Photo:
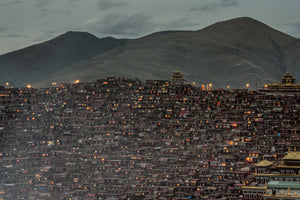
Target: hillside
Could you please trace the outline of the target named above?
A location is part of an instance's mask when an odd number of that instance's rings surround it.
[[[260,87],[265,83],[278,82],[283,74],[289,69],[299,81],[300,77],[300,73],[298,65],[300,54],[300,40],[280,32],[260,22],[250,18],[244,17],[217,23],[199,31],[169,31],[156,33],[131,41],[124,46],[122,46],[76,65],[52,78],[58,80],[70,81],[75,79],[88,80],[93,80],[108,76],[124,76],[133,78],[150,79],[169,79],[175,69],[180,70],[188,80],[195,81],[200,84],[211,82],[217,87],[224,87],[228,84],[236,88],[244,88],[246,83],[250,83],[252,87]]]
[[[5,54],[0,56],[0,76],[1,82],[10,82],[16,85],[23,85],[29,83],[35,83],[43,80],[54,74],[82,61],[124,44],[127,40],[120,40],[109,37],[100,39],[88,33],[82,32],[72,32],[70,31],[51,40],[38,44],[16,51]]]
[[[53,81],[64,82],[69,82],[79,79],[83,81],[90,81],[109,76],[122,76],[130,78],[149,79],[169,79],[174,70],[180,70],[188,80],[201,84],[212,82],[215,88],[224,87],[228,84],[235,88],[244,88],[246,83],[250,83],[253,88],[259,87],[266,83],[278,82],[287,69],[300,81],[300,40],[278,31],[252,18],[243,17],[217,23],[198,31],[166,31],[154,33],[140,38],[129,40],[119,40],[111,38],[99,39],[87,33],[79,33],[89,37],[71,37],[72,42],[61,42],[59,48],[56,45],[58,38],[64,38],[64,35],[44,43],[6,55],[0,56],[0,71],[10,75],[4,77],[16,80],[14,72],[17,68],[22,76],[16,79],[22,79],[32,80],[40,86],[46,86]],[[5,64],[11,67],[2,68]],[[8,55],[14,59],[7,59]],[[46,51],[44,46],[48,47]]]

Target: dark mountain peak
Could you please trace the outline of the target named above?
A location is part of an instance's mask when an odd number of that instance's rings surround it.
[[[228,27],[229,28],[244,28],[248,30],[258,29],[256,28],[270,29],[275,30],[263,23],[250,17],[238,17],[240,18],[236,18],[224,21],[218,22],[209,26],[202,30],[211,29],[224,29]]]
[[[254,23],[262,25],[267,25],[263,23],[262,22],[250,17],[244,16],[245,17],[240,17],[231,19],[221,22],[218,23],[233,23],[242,24],[244,25],[248,23]]]
[[[68,31],[50,40],[40,44],[43,45],[53,45],[51,44],[59,45],[57,44],[64,46],[62,45],[66,45],[66,43],[70,44],[74,43],[79,44],[77,43],[88,42],[98,42],[100,39],[97,37],[91,34],[86,32],[72,31]]]
[[[95,36],[91,34],[86,32],[69,31],[67,32],[47,41],[43,42],[20,49],[16,51],[11,52],[1,55],[0,56],[0,57],[10,57],[18,56],[27,57],[29,53],[30,56],[32,52],[42,52],[45,50],[50,50],[48,51],[56,50],[52,48],[67,48],[67,44],[87,42],[87,43],[94,42],[98,42],[100,39]]]
[[[240,17],[216,23],[203,29],[198,31],[200,33],[214,40],[218,40],[219,42],[226,43],[236,44],[247,43],[251,45],[261,45],[261,43],[265,43],[268,46],[276,44],[276,45],[281,46],[289,44],[294,42],[294,38],[286,34],[274,29],[271,27],[259,21],[249,17]]]
[[[64,33],[59,36],[69,36],[80,35],[84,35],[95,36],[90,33],[81,31],[68,31]]]
[[[73,31],[68,31],[58,36],[51,40],[67,39],[73,40],[84,39],[99,39],[99,38],[87,32]]]
[[[58,40],[71,41],[78,42],[83,40],[84,41],[93,41],[97,43],[102,42],[100,43],[107,42],[113,42],[120,41],[124,41],[127,39],[117,39],[113,37],[109,36],[101,38],[99,38],[96,36],[92,34],[87,32],[75,31],[68,31],[60,35],[49,41]]]
[[[118,39],[111,37],[109,37],[99,38],[94,35],[87,32],[73,31],[69,31],[65,33],[60,35],[53,39],[46,42],[47,43],[51,45],[59,46],[62,48],[66,47],[64,46],[69,46],[81,49],[82,53],[85,53],[85,51],[90,51],[94,49],[95,53],[102,53],[102,50],[105,51],[123,44],[126,40],[127,39]],[[100,47],[101,51],[99,52],[98,51]],[[44,45],[43,42],[42,45]]]
[[[93,35],[86,32],[69,31],[50,40],[37,44],[12,52],[0,56],[0,74],[8,74],[15,77],[14,79],[15,84],[21,84],[28,82],[44,80],[49,74],[54,74],[71,66],[115,48],[124,44],[125,40],[120,40],[109,37],[100,39]],[[9,81],[8,76],[0,76],[0,78]]]

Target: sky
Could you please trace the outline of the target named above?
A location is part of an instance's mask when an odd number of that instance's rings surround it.
[[[300,0],[189,0],[0,0],[0,55],[38,43],[51,39],[68,31],[82,31],[91,33],[98,37],[112,36],[116,38],[137,38],[154,32],[166,30],[199,30],[214,23],[234,18],[247,16],[258,20],[274,28],[297,38],[300,38]]]

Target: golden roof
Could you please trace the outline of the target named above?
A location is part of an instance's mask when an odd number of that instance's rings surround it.
[[[269,166],[273,164],[273,162],[267,160],[263,160],[258,163],[254,165],[257,167],[265,167]]]
[[[173,72],[173,75],[171,79],[173,81],[185,81],[186,80],[182,75],[180,71],[176,70]]]
[[[296,80],[293,76],[292,74],[287,71],[287,73],[280,79],[282,80],[282,84],[294,84]]]
[[[257,186],[242,186],[242,189],[253,189],[264,190],[267,188],[265,186],[261,187]]]
[[[293,152],[288,152],[288,154],[282,158],[284,159],[282,160],[300,160],[300,152],[299,151],[295,151]]]
[[[291,168],[296,169],[300,169],[300,166],[299,165],[295,165],[291,166],[292,165],[287,165],[284,163],[279,165],[276,167],[281,168],[286,168],[290,169]],[[294,176],[295,176],[295,175],[294,174]]]
[[[277,83],[269,84],[264,87],[266,87],[270,89],[288,89],[286,88],[294,89],[298,89],[300,88],[300,84],[296,83],[296,79],[295,78],[291,73],[287,71],[287,72],[281,79],[281,83]]]

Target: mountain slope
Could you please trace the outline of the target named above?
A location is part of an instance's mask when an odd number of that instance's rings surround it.
[[[260,87],[266,83],[278,82],[287,69],[300,81],[300,40],[278,31],[258,21],[248,17],[243,17],[217,23],[197,31],[165,31],[155,33],[133,40],[106,38],[100,39],[88,33],[76,32],[68,32],[52,40],[0,56],[0,77],[2,81],[13,81],[19,85],[23,85],[29,81],[37,86],[48,86],[52,81],[63,82],[71,82],[78,78],[84,81],[90,81],[111,76],[122,76],[130,78],[149,79],[170,79],[173,70],[180,70],[189,81],[194,81],[199,84],[213,83],[215,87],[224,87],[228,84],[235,88],[244,88],[247,82],[254,88]]]
[[[51,80],[70,81],[75,79],[88,80],[93,80],[109,76],[123,76],[132,78],[137,77],[143,79],[169,79],[175,69],[180,70],[187,79],[202,84],[211,82],[217,87],[224,87],[228,84],[234,87],[245,87],[245,83],[250,83],[254,87],[260,87],[265,83],[278,82],[288,68],[296,77],[299,81],[300,77],[298,64],[300,52],[300,40],[280,32],[260,22],[250,18],[244,17],[217,23],[199,31],[169,31],[156,33],[137,39],[131,41],[125,45],[80,63],[51,78]]]
[[[120,40],[109,37],[100,39],[88,33],[82,32],[68,32],[51,40],[0,56],[0,77],[2,81],[7,81],[12,82],[17,85],[22,85],[29,83],[41,81],[59,71],[66,69],[72,65],[119,46],[124,44],[127,40]]]

